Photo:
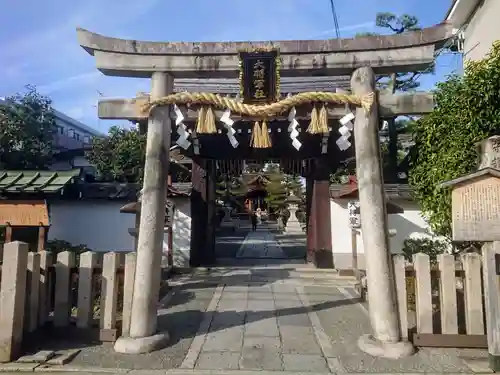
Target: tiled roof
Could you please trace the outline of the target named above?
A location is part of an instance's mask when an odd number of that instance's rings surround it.
[[[80,173],[79,169],[75,170],[67,171],[38,171],[34,170],[20,171],[4,171],[0,170],[0,193],[6,193],[10,194],[21,193],[57,193],[68,184],[74,182],[74,179],[78,177]]]
[[[334,184],[330,185],[330,191],[332,199],[349,198],[356,199],[358,195],[358,190],[357,183],[351,183],[347,184]],[[384,188],[386,195],[389,199],[401,198],[406,199],[411,199],[411,189],[408,184],[384,184]]]

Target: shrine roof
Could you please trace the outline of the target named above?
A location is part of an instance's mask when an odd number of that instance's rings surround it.
[[[464,183],[469,182],[475,179],[486,176],[491,176],[495,177],[500,178],[500,170],[493,168],[488,167],[479,170],[475,172],[444,182],[439,185],[441,187],[453,187],[460,184]]]
[[[268,183],[269,179],[264,175],[266,174],[254,173],[244,173],[246,174],[242,174],[241,178],[245,184],[249,185],[256,184],[260,182],[264,185]]]
[[[281,77],[280,82],[280,92],[284,95],[310,91],[331,91],[335,88],[347,90],[350,90],[350,76],[316,76],[312,77]],[[236,95],[240,95],[240,85],[238,79],[230,78],[178,78],[174,80],[174,92],[208,92],[221,94]],[[149,95],[146,93],[140,93],[144,95]]]
[[[168,191],[167,196],[169,198],[174,198],[188,197],[190,196],[191,184],[189,183],[177,184],[175,183],[168,187]],[[126,204],[120,208],[120,213],[136,213],[140,212],[141,206],[141,202],[135,201]]]
[[[121,200],[136,201],[141,189],[141,185],[134,183],[99,182],[93,182],[91,183],[83,183],[79,186],[81,194],[81,198],[86,199],[106,199]],[[168,187],[167,197],[186,197],[190,195],[192,183],[174,183]]]
[[[332,199],[358,199],[358,193],[359,191],[356,178],[354,176],[350,176],[350,181],[346,184],[334,184],[330,185],[330,195]],[[384,184],[384,188],[386,196],[390,199],[412,199],[411,194],[411,190],[408,184]]]

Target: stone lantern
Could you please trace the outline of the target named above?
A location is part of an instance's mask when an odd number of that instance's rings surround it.
[[[302,225],[300,223],[297,216],[297,212],[299,207],[299,203],[301,203],[301,199],[295,195],[291,192],[289,196],[287,197],[286,201],[288,204],[288,209],[290,213],[290,216],[288,220],[285,228],[284,228],[287,233],[303,233]]]

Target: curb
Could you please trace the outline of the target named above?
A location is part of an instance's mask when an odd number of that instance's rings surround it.
[[[362,373],[350,372],[314,372],[280,371],[252,370],[215,370],[181,369],[158,369],[154,370],[142,369],[131,369],[78,366],[50,366],[42,364],[16,363],[0,364],[0,373],[38,372],[57,373],[69,373],[89,374],[119,374],[142,375],[324,375],[328,374],[357,375],[364,375],[368,374],[367,372]],[[491,371],[483,371],[475,372],[471,371],[469,372],[448,372],[444,373],[420,372],[395,372],[391,373],[387,372],[376,372],[370,373],[372,375],[464,375],[491,374]]]

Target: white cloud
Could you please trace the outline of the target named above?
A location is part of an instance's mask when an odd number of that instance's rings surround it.
[[[98,80],[102,73],[96,70],[97,71],[88,72],[72,76],[45,84],[37,87],[38,91],[46,95],[62,90],[72,85],[88,85],[95,84]]]
[[[343,27],[339,27],[339,31],[341,32],[345,32],[361,30],[370,30],[374,28],[376,24],[372,21],[373,22],[367,22],[349,25]],[[328,29],[311,36],[309,37],[314,38],[315,38],[332,34],[333,34],[337,31],[334,29]]]

